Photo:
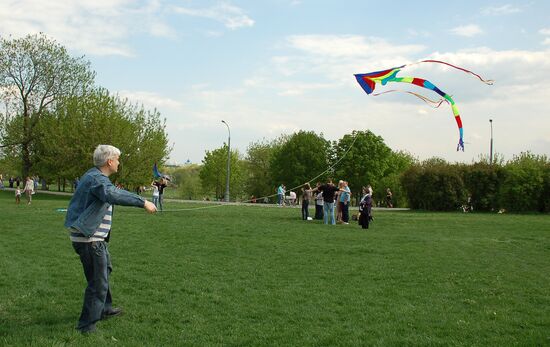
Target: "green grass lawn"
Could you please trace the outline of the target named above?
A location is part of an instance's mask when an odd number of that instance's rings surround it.
[[[98,323],[98,334],[83,337],[74,328],[80,312],[85,282],[80,263],[63,228],[64,214],[55,210],[67,206],[68,198],[37,194],[32,205],[14,205],[12,192],[0,192],[2,215],[0,233],[0,345],[41,346],[233,345],[332,346],[397,346],[408,345],[453,346],[550,345],[550,217],[546,215],[478,214],[408,212],[377,212],[371,229],[363,231],[357,224],[326,226],[316,221],[302,222],[299,209],[234,206],[148,215],[141,209],[119,207],[115,210],[110,249],[114,267],[111,283],[115,304],[124,308],[124,315]],[[194,208],[202,205],[167,203],[166,209]]]

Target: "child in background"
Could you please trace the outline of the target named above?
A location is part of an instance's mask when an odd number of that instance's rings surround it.
[[[152,184],[153,189],[152,200],[152,201],[156,208],[157,206],[158,208],[159,198],[159,187],[156,185]]]
[[[20,188],[18,186],[15,190],[15,198],[16,204],[20,204],[21,192]]]

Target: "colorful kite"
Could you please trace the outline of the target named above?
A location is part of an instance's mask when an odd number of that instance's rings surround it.
[[[409,83],[434,91],[440,95],[443,99],[436,101],[431,100],[421,95],[411,92],[406,92],[421,98],[424,102],[435,104],[438,108],[443,101],[447,101],[451,106],[459,131],[460,138],[457,147],[457,151],[460,150],[464,151],[463,130],[462,123],[458,108],[450,95],[442,91],[428,80],[414,77],[398,77],[396,76],[403,68],[414,64],[411,64],[380,71],[362,74],[355,74],[356,79],[366,93],[370,94],[374,91],[376,83],[380,83],[384,85],[389,82],[398,82]],[[415,64],[422,63],[437,63],[444,64],[476,76],[483,82],[490,85],[494,84],[492,80],[485,80],[480,76],[471,71],[462,68],[442,61],[434,60],[423,60]],[[373,95],[379,95],[391,92],[395,92],[398,90],[392,90],[382,93]]]
[[[164,177],[164,175],[159,172],[158,169],[157,163],[155,163],[153,167],[153,174],[155,179],[156,177],[156,179]]]

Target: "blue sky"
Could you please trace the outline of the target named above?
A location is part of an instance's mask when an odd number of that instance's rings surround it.
[[[490,133],[489,118],[493,119],[495,151],[507,159],[523,151],[550,155],[550,118],[547,111],[550,88],[546,79],[550,74],[550,1],[300,1],[284,0],[262,1],[162,1],[98,0],[94,1],[36,0],[5,0],[0,3],[0,35],[18,37],[42,31],[64,45],[74,55],[85,55],[97,73],[97,84],[151,109],[156,108],[167,120],[167,129],[173,149],[169,161],[173,163],[200,162],[205,152],[219,147],[228,139],[223,119],[231,126],[231,145],[243,154],[251,142],[304,130],[322,133],[328,140],[336,140],[352,131],[369,129],[382,137],[392,149],[408,151],[420,159],[436,156],[452,161],[468,162],[488,154]],[[435,110],[409,94],[394,93],[378,97],[367,96],[356,83],[353,74],[375,71],[418,61],[424,59],[438,59],[466,68],[497,82],[489,87],[470,75],[434,64],[415,65],[399,74],[428,79],[453,97],[459,108],[464,126],[465,152],[455,152],[458,132],[450,107],[446,104]],[[397,89],[414,91],[436,100],[438,96],[410,85],[389,85],[379,90]]]

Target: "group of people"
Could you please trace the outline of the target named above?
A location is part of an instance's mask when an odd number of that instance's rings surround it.
[[[331,179],[326,184],[317,183],[315,188],[311,187],[310,183],[306,183],[301,189],[302,193],[302,198],[301,203],[302,207],[301,211],[303,220],[310,220],[314,218],[309,217],[309,205],[311,200],[315,200],[315,219],[323,220],[325,224],[337,224],[335,223],[349,224],[350,217],[349,210],[352,194],[347,181],[340,180],[336,186]],[[361,202],[366,201],[368,196],[370,205],[372,208],[372,188],[369,187],[368,194],[362,197]],[[368,213],[370,217],[371,209],[365,209],[365,214]],[[283,197],[279,197],[280,202]],[[281,187],[285,187],[281,183]]]
[[[38,182],[39,178],[35,177],[27,176],[25,180],[22,180],[18,177],[9,176],[8,185],[9,188],[14,189],[15,197],[15,203],[20,205],[22,195],[25,195],[27,199],[27,204],[30,205],[32,201],[32,197],[35,193],[38,187]],[[0,173],[0,189],[4,189],[3,175]]]
[[[38,186],[40,179],[38,176],[30,176],[25,178],[27,179],[23,179],[18,176],[14,177],[15,176],[10,176],[8,180],[8,187],[11,188],[24,188],[28,179],[32,179],[35,191],[38,187]],[[0,174],[0,188],[4,188],[3,181],[3,176],[4,175]]]
[[[18,184],[15,189],[15,203],[20,205],[22,193],[23,195],[24,193],[27,199],[27,204],[30,205],[32,201],[32,197],[35,193],[35,182],[32,178],[28,176],[25,181],[25,182],[23,190],[22,192]]]

